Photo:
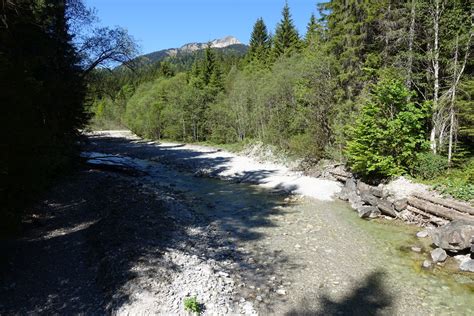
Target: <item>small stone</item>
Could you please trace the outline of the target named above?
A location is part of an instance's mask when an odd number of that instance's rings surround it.
[[[461,262],[460,266],[460,270],[468,272],[474,272],[474,259],[470,259],[471,258],[467,259],[466,261],[466,259]]]
[[[419,238],[425,238],[429,236],[429,234],[427,230],[424,230],[419,232],[415,235]]]
[[[432,264],[433,263],[429,260],[424,260],[423,264],[422,265],[423,268],[427,269],[431,268]]]
[[[297,244],[296,243],[295,248],[299,249],[300,247],[301,249],[301,245]]]
[[[260,295],[256,297],[257,302],[258,301],[262,301],[263,300],[262,295],[261,297]]]
[[[421,253],[422,249],[422,248],[417,246],[413,246],[412,248],[411,246],[411,250],[414,252]]]
[[[278,289],[277,291],[276,289],[276,293],[279,295],[286,295],[286,293],[287,295],[286,290],[282,289]]]
[[[444,262],[447,258],[447,254],[445,250],[441,248],[437,248],[432,251],[431,252],[431,257],[434,263],[435,262]]]

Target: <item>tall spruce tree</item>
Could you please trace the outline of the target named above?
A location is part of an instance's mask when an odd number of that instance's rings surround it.
[[[323,30],[322,26],[317,20],[314,14],[312,14],[308,23],[304,41],[306,46],[313,46],[317,44],[318,42],[322,41],[323,34]]]
[[[254,63],[265,64],[267,60],[271,46],[270,36],[269,36],[267,28],[262,18],[259,18],[254,25],[253,30],[251,36],[248,54],[247,58],[249,62]]]
[[[278,23],[273,40],[273,57],[276,58],[280,57],[282,55],[289,55],[296,51],[298,51],[300,47],[300,40],[298,32],[294,24],[291,15],[290,10],[287,1],[282,11],[282,20]]]

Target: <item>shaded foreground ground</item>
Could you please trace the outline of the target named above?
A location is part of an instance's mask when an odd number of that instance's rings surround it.
[[[182,297],[195,291],[200,301],[207,303],[208,313],[254,312],[296,315],[423,315],[436,314],[469,315],[473,313],[474,294],[467,288],[440,276],[416,270],[423,255],[402,253],[399,247],[418,242],[412,238],[413,231],[391,225],[363,222],[342,203],[290,198],[281,192],[270,192],[253,185],[203,178],[194,173],[203,168],[213,171],[227,158],[200,158],[202,154],[176,145],[157,147],[149,143],[114,137],[96,137],[85,147],[90,151],[133,157],[149,163],[139,172],[86,166],[56,187],[33,209],[25,224],[25,234],[20,238],[1,243],[2,269],[0,288],[0,314],[54,313],[67,314],[73,313],[102,314],[107,312],[130,313],[182,312]],[[251,174],[254,180],[271,171],[262,170]],[[472,285],[469,278],[459,274],[459,280]],[[186,276],[190,281],[177,280],[175,276]],[[209,285],[193,283],[204,279]]]

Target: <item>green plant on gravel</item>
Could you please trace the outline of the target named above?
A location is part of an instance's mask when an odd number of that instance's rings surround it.
[[[189,311],[198,314],[200,314],[202,310],[201,304],[198,301],[196,297],[188,297],[184,299],[184,307],[186,311]]]

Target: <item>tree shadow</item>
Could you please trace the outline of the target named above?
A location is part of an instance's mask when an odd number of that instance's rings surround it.
[[[157,278],[166,282],[181,268],[162,258],[164,253],[174,249],[206,260],[212,259],[247,284],[262,284],[280,271],[282,266],[292,265],[285,256],[261,249],[258,254],[245,252],[238,246],[245,242],[263,239],[260,228],[277,226],[271,216],[284,214],[286,191],[275,194],[252,185],[195,177],[192,171],[201,168],[218,168],[229,159],[203,157],[205,154],[179,148],[158,148],[153,144],[114,138],[101,138],[86,146],[89,150],[150,160],[157,157],[172,159],[179,170],[173,172],[160,167],[146,175],[131,174],[87,166],[77,175],[59,185],[43,199],[44,205],[36,210],[41,218],[40,224],[29,228],[21,239],[0,242],[0,250],[6,262],[0,281],[0,314],[58,313],[65,314],[101,314],[115,311],[132,300],[134,288],[129,286],[136,278]],[[245,175],[248,181],[260,181],[273,172],[259,169]],[[172,209],[172,205],[165,203],[163,193],[182,203],[181,208]],[[206,236],[189,234],[188,227],[206,231]],[[191,158],[193,162],[191,167],[183,161]]]
[[[391,294],[389,294],[383,283],[384,272],[376,271],[365,277],[357,288],[340,300],[333,300],[326,294],[319,298],[314,299],[307,297],[302,300],[299,307],[292,310],[286,314],[287,316],[308,315],[322,316],[333,315],[379,315],[387,309],[391,307],[393,299]]]

